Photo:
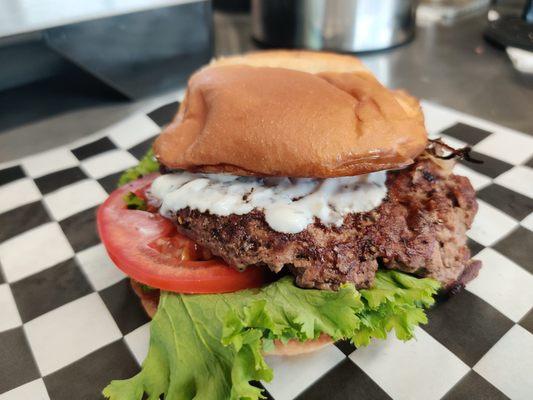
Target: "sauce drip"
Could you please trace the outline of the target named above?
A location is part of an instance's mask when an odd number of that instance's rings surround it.
[[[308,178],[267,178],[245,177],[223,174],[208,174],[179,172],[163,175],[155,179],[147,194],[151,200],[159,206],[160,213],[168,218],[177,211],[188,207],[199,211],[221,216],[227,216],[231,214],[244,215],[256,208],[264,211],[266,221],[273,230],[284,233],[297,233],[302,231],[317,218],[324,225],[342,226],[346,214],[369,211],[381,204],[387,193],[385,170],[371,174],[347,177],[320,179]]]

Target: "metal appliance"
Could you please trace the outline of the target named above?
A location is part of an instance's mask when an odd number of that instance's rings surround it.
[[[252,36],[259,44],[270,47],[303,48],[318,50],[331,50],[343,52],[361,52],[386,49],[405,43],[413,37],[415,32],[415,22],[416,0],[252,0]]]

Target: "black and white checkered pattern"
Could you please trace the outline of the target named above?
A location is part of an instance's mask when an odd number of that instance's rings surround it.
[[[124,276],[109,260],[95,231],[95,209],[115,187],[118,177],[123,170],[136,164],[162,126],[169,121],[176,108],[175,103],[148,114],[135,115],[81,142],[35,155],[0,167],[0,400],[39,399],[67,400],[100,398],[100,391],[110,380],[133,376],[146,354],[149,334],[148,321]],[[357,350],[348,342],[337,343],[313,354],[290,358],[267,357],[276,374],[273,382],[264,384],[270,398],[281,399],[454,399],[533,399],[533,241],[533,137],[432,104],[424,103],[428,129],[433,136],[441,136],[452,145],[473,144],[476,156],[485,164],[459,164],[456,171],[470,178],[479,195],[479,214],[469,235],[472,250],[484,265],[478,278],[468,285],[467,289],[429,312],[430,323],[417,330],[417,339],[405,344],[392,337]]]

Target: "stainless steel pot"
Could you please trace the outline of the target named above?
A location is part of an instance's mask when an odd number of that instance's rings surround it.
[[[360,52],[384,49],[403,44],[413,37],[415,29],[415,18],[416,0],[256,0],[252,0],[252,37],[261,44],[274,47],[306,48],[317,50],[332,50],[344,52]]]

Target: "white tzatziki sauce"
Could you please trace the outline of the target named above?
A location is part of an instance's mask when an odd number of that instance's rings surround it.
[[[162,175],[154,180],[148,194],[149,198],[158,205],[163,216],[169,217],[177,211],[188,207],[199,211],[221,216],[233,214],[242,215],[250,212],[255,208],[263,211],[268,225],[275,231],[286,233],[297,233],[302,231],[317,218],[322,224],[340,226],[347,214],[369,211],[381,204],[387,193],[385,184],[386,172],[381,171],[359,176],[322,179],[306,178],[270,178],[242,177],[224,174],[206,174],[183,172],[178,172]]]

